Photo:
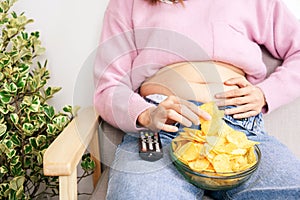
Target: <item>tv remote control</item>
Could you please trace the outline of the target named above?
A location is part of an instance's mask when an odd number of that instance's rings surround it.
[[[142,159],[149,161],[155,161],[160,159],[163,155],[162,145],[160,139],[159,133],[158,132],[154,132],[150,130],[141,130],[143,131],[139,131],[140,136],[139,137],[139,154]]]

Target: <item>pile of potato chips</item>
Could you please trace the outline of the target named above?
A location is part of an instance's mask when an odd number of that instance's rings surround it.
[[[190,167],[194,171],[200,172],[204,171],[222,173],[229,173],[244,170],[252,166],[256,163],[256,158],[254,146],[259,143],[249,140],[243,132],[237,131],[226,124],[223,119],[224,112],[218,109],[218,108],[213,102],[209,102],[200,106],[201,109],[209,113],[212,117],[212,119],[208,121],[201,119],[201,130],[186,128],[180,134],[180,135],[173,139],[172,146],[175,156],[182,162]]]

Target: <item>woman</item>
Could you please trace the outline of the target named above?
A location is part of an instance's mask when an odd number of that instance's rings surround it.
[[[184,1],[158,0],[128,0],[125,5],[122,0],[111,0],[106,11],[100,45],[95,70],[96,84],[95,105],[101,117],[111,124],[129,133],[117,150],[109,181],[107,199],[201,199],[205,191],[216,199],[300,199],[300,162],[291,154],[289,150],[275,139],[264,132],[261,112],[268,113],[298,97],[300,93],[300,24],[280,0],[255,0],[211,1],[189,0]],[[176,135],[179,129],[178,123],[185,126],[199,125],[199,117],[209,120],[211,116],[197,108],[200,104],[212,100],[225,109],[224,120],[231,126],[244,132],[250,139],[259,141],[263,157],[259,169],[246,183],[232,190],[210,192],[199,189],[185,181],[179,174],[171,163],[166,150],[163,159],[155,162],[142,161],[138,155],[137,131],[146,128],[160,131],[163,143],[166,147]],[[265,46],[273,56],[283,60],[282,66],[278,67],[269,77],[261,56],[260,46]]]

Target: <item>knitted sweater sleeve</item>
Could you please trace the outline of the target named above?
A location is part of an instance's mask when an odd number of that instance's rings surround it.
[[[102,32],[99,46],[98,46],[94,69],[95,90],[94,97],[94,103],[96,110],[103,119],[112,125],[123,130],[132,132],[138,130],[136,126],[136,121],[139,114],[148,108],[153,105],[148,103],[133,89],[131,79],[132,63],[137,55],[132,27],[131,14],[133,4],[133,0],[127,0],[125,4],[123,0],[111,0],[108,5],[104,18]]]
[[[268,108],[267,112],[273,111],[277,108],[294,100],[300,95],[300,23],[281,0],[270,1],[273,5],[269,7],[269,11],[266,17],[262,31],[262,33],[258,39],[258,42],[264,45],[274,57],[284,60],[283,61],[282,65],[277,67],[275,71],[268,77],[257,85],[259,87],[263,90],[267,102]]]

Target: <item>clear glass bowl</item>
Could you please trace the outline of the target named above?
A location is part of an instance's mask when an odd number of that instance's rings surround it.
[[[235,172],[223,173],[219,173],[207,171],[203,171],[199,172],[194,171],[185,164],[178,159],[174,154],[173,149],[171,144],[170,146],[170,152],[171,158],[173,163],[177,169],[185,178],[189,182],[200,188],[207,190],[226,190],[234,188],[240,185],[250,178],[253,173],[258,167],[261,157],[261,152],[258,146],[255,144],[255,152],[257,160],[255,164],[249,168],[245,170]]]

